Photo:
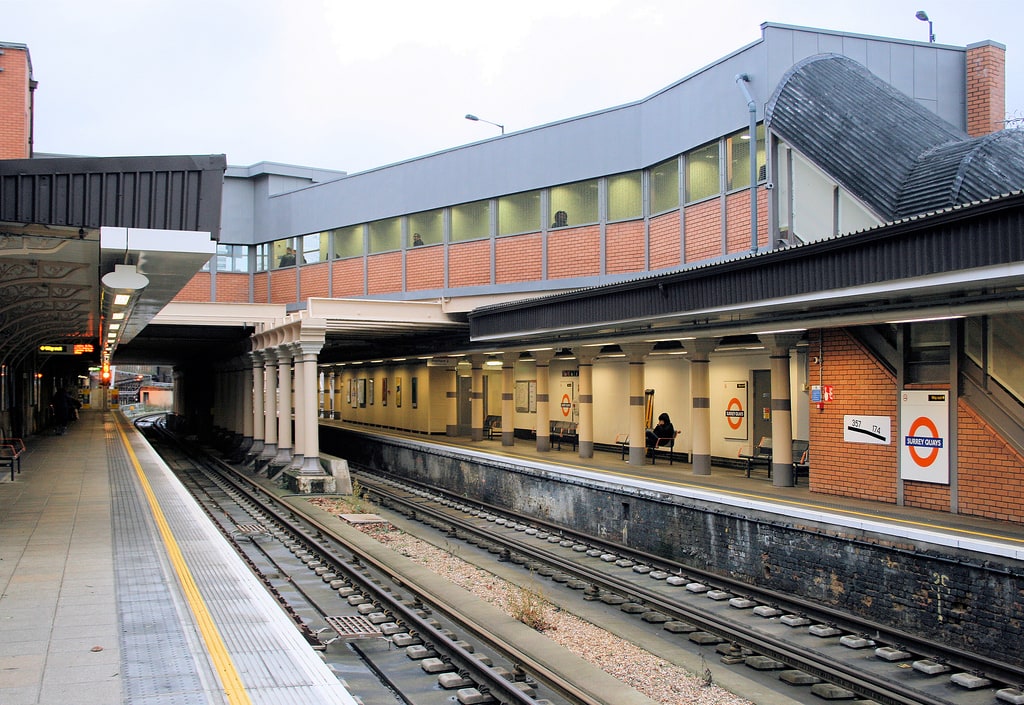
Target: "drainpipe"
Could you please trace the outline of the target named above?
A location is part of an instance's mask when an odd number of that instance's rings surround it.
[[[736,74],[735,80],[747,101],[749,113],[749,151],[750,173],[751,252],[755,254],[758,250],[758,215],[756,186],[757,182],[756,128],[756,104],[746,84],[750,82],[748,73]]]

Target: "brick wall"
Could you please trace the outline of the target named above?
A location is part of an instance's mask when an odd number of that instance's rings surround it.
[[[651,218],[649,228],[649,243],[650,251],[649,255],[650,269],[654,270],[680,266],[681,262],[681,245],[680,214],[678,210]]]
[[[815,492],[895,503],[897,485],[898,445],[856,444],[856,451],[844,442],[843,417],[848,414],[887,416],[895,423],[898,397],[895,378],[843,329],[821,331],[824,337],[820,363],[809,362],[808,376],[812,383],[834,384],[834,401],[825,403],[823,412],[813,406],[809,409],[811,457],[811,490]],[[808,355],[818,355],[818,330],[808,333],[811,343]],[[892,438],[898,437],[898,429],[892,428]]]
[[[720,199],[715,198],[701,203],[686,207],[684,212],[685,224],[685,261],[689,263],[722,255],[721,234],[721,214]]]
[[[534,233],[500,238],[496,241],[495,248],[496,270],[496,283],[500,284],[527,281],[535,281],[543,279],[542,262],[542,238],[540,233]]]
[[[978,416],[976,412],[961,400],[958,406],[958,439],[959,509],[961,513],[988,517],[999,520],[1024,523],[1024,484],[1020,481],[1024,472],[1024,458],[1004,442],[995,431]]]
[[[242,303],[247,303],[250,301],[249,290],[249,275],[242,273],[222,273],[218,272],[216,278],[216,300],[219,302]]]
[[[335,260],[332,264],[333,270],[332,296],[338,298],[364,295],[364,261],[362,257],[356,257],[342,260]]]
[[[606,228],[606,273],[613,274],[643,271],[644,266],[645,252],[644,224],[641,220],[608,224]]]
[[[270,303],[269,284],[269,277],[267,272],[259,272],[255,274],[253,281],[253,302],[258,303]]]
[[[744,190],[726,196],[726,205],[727,252],[730,254],[749,250],[751,245],[750,220],[750,190]],[[758,249],[762,249],[767,247],[770,241],[770,234],[768,228],[768,191],[762,187],[757,190]]]
[[[899,395],[895,378],[865,349],[842,329],[824,331],[822,363],[809,363],[809,377],[815,384],[820,378],[824,384],[834,384],[834,401],[825,404],[825,410],[810,409],[811,477],[810,488],[815,492],[895,503],[900,463],[899,429],[896,425]],[[957,512],[1006,521],[1024,522],[1024,485],[1019,481],[1024,473],[1024,457],[1017,453],[961,399],[958,404]],[[891,445],[850,444],[843,441],[843,416],[848,415],[888,416],[892,420]],[[951,487],[945,484],[905,481],[904,486],[904,505],[946,512],[950,511]],[[817,356],[817,332],[812,332],[810,356]],[[927,385],[929,389],[941,389],[943,385]]]
[[[305,300],[312,297],[329,297],[329,262],[322,262],[298,268],[300,280],[300,300]]]
[[[548,236],[548,279],[554,279],[587,276],[594,276],[600,274],[600,228],[596,225],[551,231]]]
[[[178,293],[172,300],[176,302],[208,302],[213,300],[211,294],[211,276],[209,272],[198,272]]]
[[[966,70],[967,114],[968,134],[974,137],[991,133],[1004,128],[1005,110],[1005,48],[992,42],[985,42],[967,47]]]
[[[462,243],[456,243],[449,246],[449,286],[453,288],[481,285],[486,285],[490,283],[490,240],[485,239]]]
[[[400,292],[402,288],[402,252],[390,252],[367,256],[367,287],[369,295]]]
[[[444,285],[444,249],[442,245],[417,247],[407,251],[406,256],[406,289],[410,291],[434,289],[441,289]]]
[[[10,47],[4,47],[0,60],[0,159],[23,159],[31,157],[31,149],[29,144],[31,123],[29,80],[29,55],[27,50]]]
[[[297,301],[297,276],[295,268],[289,268],[270,272],[270,303],[289,303]]]

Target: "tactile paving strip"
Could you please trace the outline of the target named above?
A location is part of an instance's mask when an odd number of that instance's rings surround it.
[[[108,424],[106,432],[108,463],[111,479],[114,562],[117,600],[121,628],[123,702],[135,705],[193,705],[207,702],[207,695],[176,605],[177,598],[167,584],[161,560],[165,550],[163,546],[154,544],[157,533],[150,511],[144,509],[132,468],[115,429]]]

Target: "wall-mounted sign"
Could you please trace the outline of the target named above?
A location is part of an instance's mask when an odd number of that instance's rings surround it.
[[[901,394],[901,442],[900,473],[901,479],[944,484],[949,483],[949,470],[948,391],[903,390]]]
[[[891,444],[891,418],[884,416],[845,415],[843,423],[844,427],[844,441],[850,443],[858,443],[887,445]]]
[[[724,383],[724,395],[718,403],[725,404],[720,417],[721,433],[723,438],[745,440],[748,435],[747,425],[748,389],[747,381],[728,381]]]

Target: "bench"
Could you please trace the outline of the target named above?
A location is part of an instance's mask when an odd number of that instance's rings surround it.
[[[793,441],[793,477],[794,485],[798,485],[798,481],[801,476],[809,478],[809,441]],[[802,449],[799,455],[797,453],[799,443]]]
[[[21,456],[26,452],[26,447],[22,438],[0,438],[0,466],[9,466],[11,473],[11,481],[14,482],[15,469],[19,475],[21,472]]]
[[[576,422],[560,421],[550,421],[550,442],[552,446],[556,445],[560,451],[562,442],[571,444],[575,451],[578,447],[578,430]]]
[[[750,477],[752,468],[762,465],[766,467],[769,480],[772,475],[772,441],[770,437],[762,437],[752,454],[739,454],[746,462],[746,476]],[[809,440],[793,439],[792,444],[793,472],[794,484],[801,474],[806,477],[809,471],[808,461],[809,457]]]
[[[767,468],[770,478],[772,463],[772,438],[767,436],[761,438],[751,454],[742,454],[741,452],[738,456],[746,461],[746,477],[750,478],[752,469],[756,466],[763,465]]]
[[[673,464],[674,454],[673,456],[674,445],[678,436],[680,435],[680,431],[676,431],[673,436],[658,438],[650,449],[650,453],[652,461],[652,465],[655,464],[656,458],[659,451],[663,452],[667,452],[670,464]]]
[[[496,434],[500,434],[502,431],[502,417],[499,415],[489,415],[484,419],[483,430],[484,439],[493,440]]]
[[[629,446],[629,433],[620,433],[617,434],[613,443],[621,447],[621,458],[625,461],[625,455]]]

